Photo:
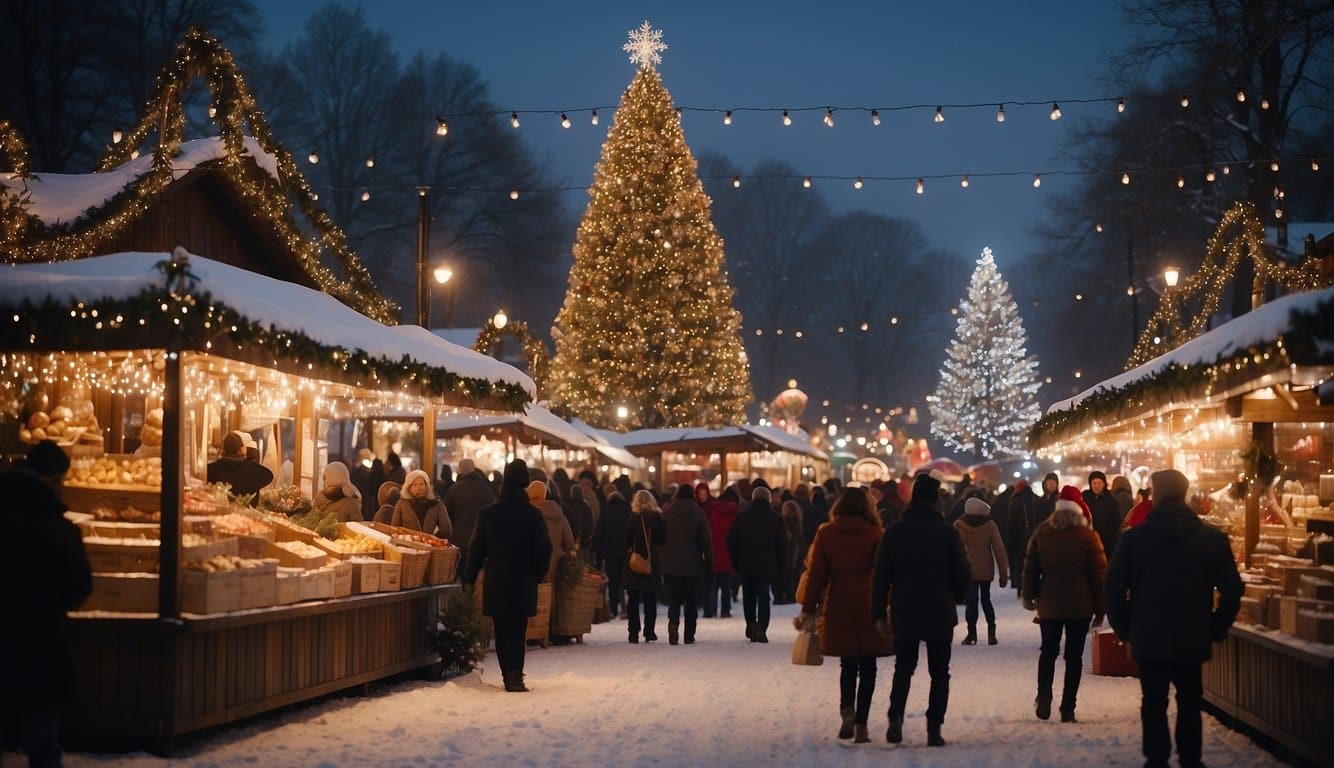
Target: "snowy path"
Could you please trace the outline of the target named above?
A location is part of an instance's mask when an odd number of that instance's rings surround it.
[[[529,651],[527,666],[531,694],[502,694],[492,654],[484,673],[449,682],[410,682],[386,688],[370,698],[346,698],[297,709],[188,742],[170,762],[141,754],[114,756],[68,755],[66,766],[311,766],[332,767],[481,765],[756,766],[866,765],[963,766],[1140,766],[1137,680],[1092,676],[1087,652],[1076,725],[1037,721],[1032,713],[1038,632],[1009,590],[997,590],[1000,646],[966,647],[954,645],[951,700],[944,730],[946,749],[925,747],[926,670],[924,653],[909,702],[904,744],[895,748],[883,742],[892,660],[882,660],[871,720],[872,744],[853,747],[836,739],[838,660],[829,658],[823,667],[801,668],[789,664],[795,606],[776,607],[768,646],[747,643],[741,619],[701,620],[698,645],[669,647],[664,616],[659,617],[659,644],[628,645],[622,621],[597,626],[584,644]],[[1204,759],[1211,768],[1282,765],[1244,737],[1206,716]]]

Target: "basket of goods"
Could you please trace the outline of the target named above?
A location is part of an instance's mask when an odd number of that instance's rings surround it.
[[[230,508],[229,486],[223,483],[190,485],[185,489],[183,510],[186,515],[220,515],[226,513]]]
[[[215,533],[237,537],[240,554],[245,557],[259,558],[268,556],[268,546],[275,538],[273,525],[244,512],[233,511],[212,517],[212,529]]]
[[[430,557],[424,579],[425,583],[435,585],[452,583],[456,577],[460,552],[459,548],[451,545],[447,539],[442,539],[423,532],[382,523],[371,522],[365,524],[374,530],[390,537],[389,541],[396,544],[423,545],[429,548]]]
[[[162,463],[160,457],[123,457],[103,456],[95,458],[77,458],[72,461],[66,484],[74,487],[113,488],[131,487],[137,489],[160,490],[162,482]]]
[[[573,637],[582,643],[582,635],[590,632],[598,599],[606,584],[605,576],[574,555],[564,555],[557,565],[554,602],[551,614],[551,635]]]
[[[339,532],[338,538],[331,541],[319,539],[315,542],[317,546],[327,548],[335,556],[345,560],[355,557],[378,558],[383,557],[383,547],[381,542],[363,535],[344,529]]]
[[[264,568],[266,573],[272,573],[264,561],[221,555],[202,560],[189,560],[182,563],[180,588],[181,592],[181,609],[189,613],[204,614],[239,610],[241,606],[241,584],[243,571],[253,568]]]
[[[312,504],[311,499],[305,496],[297,486],[290,485],[261,489],[259,501],[260,508],[290,517],[302,516],[311,511]]]
[[[273,544],[270,550],[270,555],[277,558],[282,565],[290,567],[300,567],[310,570],[320,568],[328,562],[328,554],[326,550],[308,543],[300,541],[281,541]]]

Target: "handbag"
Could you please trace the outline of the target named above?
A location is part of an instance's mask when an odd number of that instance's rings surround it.
[[[628,569],[633,573],[640,575],[651,575],[652,571],[651,559],[651,542],[642,515],[641,516],[641,528],[644,534],[644,539],[648,558],[631,549],[628,561]]]
[[[818,630],[802,630],[797,633],[792,652],[792,664],[803,666],[819,666],[823,664],[823,657],[821,653]]]

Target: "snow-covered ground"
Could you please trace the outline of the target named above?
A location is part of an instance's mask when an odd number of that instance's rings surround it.
[[[883,741],[892,659],[882,661],[871,721],[873,744],[854,746],[836,739],[838,660],[829,658],[821,668],[790,665],[793,606],[776,607],[768,646],[746,642],[738,610],[730,620],[700,620],[698,645],[669,647],[664,616],[659,616],[660,643],[628,645],[623,621],[596,626],[584,644],[529,650],[527,669],[531,694],[503,694],[492,655],[483,673],[447,682],[410,682],[387,687],[368,698],[349,697],[294,709],[186,742],[172,761],[144,755],[68,755],[66,766],[310,766],[331,767],[482,765],[752,766],[872,765],[927,766],[1141,766],[1137,680],[1092,676],[1087,652],[1076,725],[1035,719],[1032,706],[1039,632],[1010,590],[997,590],[1000,646],[960,647],[961,627],[953,651],[951,702],[943,731],[949,746],[939,749],[925,747],[926,670],[924,653],[910,697],[904,744],[892,747]],[[1211,768],[1282,765],[1242,735],[1205,716],[1204,760]]]

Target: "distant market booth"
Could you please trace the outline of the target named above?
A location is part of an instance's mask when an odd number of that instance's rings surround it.
[[[656,487],[663,488],[670,484],[705,479],[719,491],[736,479],[763,477],[771,486],[791,488],[802,482],[812,482],[828,473],[830,457],[815,446],[804,432],[791,433],[777,427],[748,425],[713,428],[704,427],[643,429],[620,434],[603,431],[605,437],[636,456],[649,459],[648,478]]]
[[[436,439],[443,442],[443,458],[472,457],[479,468],[486,472],[501,471],[505,463],[513,458],[523,459],[531,467],[543,469],[549,476],[560,467],[574,476],[587,467],[599,467],[604,475],[614,467],[626,472],[638,471],[644,462],[631,452],[585,433],[539,404],[530,403],[521,412],[509,413],[460,412],[440,415],[436,421]]]

